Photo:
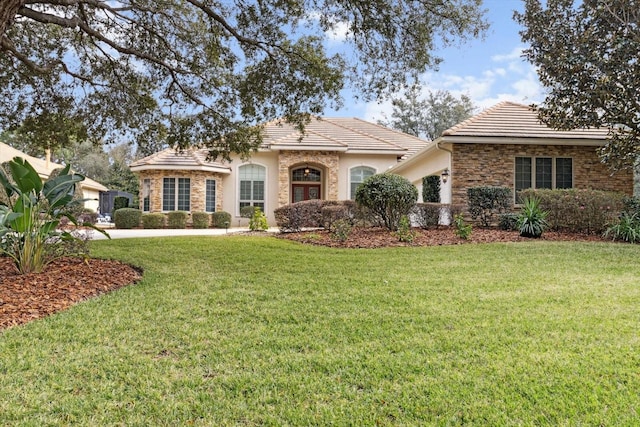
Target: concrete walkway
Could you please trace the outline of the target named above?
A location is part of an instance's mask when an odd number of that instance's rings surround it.
[[[104,229],[112,239],[133,238],[163,237],[178,236],[215,236],[250,231],[246,226],[242,228],[216,229],[133,229],[129,230],[121,229]],[[90,230],[93,240],[103,240],[108,238],[97,231]],[[279,228],[273,227],[268,230],[268,232],[279,232]]]

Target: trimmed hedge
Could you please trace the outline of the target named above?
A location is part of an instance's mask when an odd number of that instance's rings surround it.
[[[142,227],[145,229],[159,229],[164,228],[166,220],[166,216],[161,213],[151,213],[147,214],[142,214]]]
[[[353,225],[356,221],[363,220],[362,216],[362,212],[352,200],[337,201],[317,200],[308,200],[287,205],[277,208],[274,212],[276,223],[282,232],[295,232],[305,228],[332,227],[334,222],[338,220],[338,218],[333,215],[344,215],[346,220]],[[327,212],[328,207],[338,207],[329,209]],[[342,211],[338,214],[337,211]]]
[[[486,186],[484,187],[472,187],[467,190],[469,214],[473,220],[478,220],[483,227],[488,227],[494,223],[494,217],[509,210],[512,206],[512,193],[510,187],[496,187]]]
[[[192,212],[192,227],[195,229],[204,229],[208,228],[211,222],[211,216],[206,212]]]
[[[559,190],[530,190],[523,190],[520,194],[523,199],[529,196],[534,196],[540,200],[540,208],[548,213],[546,219],[551,230],[590,234],[602,234],[610,224],[616,222],[625,205],[625,196],[619,193],[596,190],[579,190],[575,189]]]
[[[186,228],[187,223],[188,213],[184,211],[172,211],[167,213],[167,224],[168,228],[173,229],[182,229]]]
[[[212,220],[212,228],[228,228],[231,224],[231,214],[225,211],[217,211],[211,214]]]
[[[362,184],[356,189],[356,199],[357,203],[369,209],[375,217],[380,225],[384,226],[391,231],[397,231],[400,219],[404,216],[409,215],[417,200],[418,196],[417,188],[409,181],[406,178],[399,175],[388,173],[383,173],[366,178]]]
[[[427,176],[422,179],[423,186],[422,191],[423,203],[440,203],[441,177],[436,175],[430,175],[432,176]]]
[[[119,229],[131,229],[139,226],[141,221],[142,213],[139,209],[129,208],[122,208],[114,211],[114,219],[115,227]]]

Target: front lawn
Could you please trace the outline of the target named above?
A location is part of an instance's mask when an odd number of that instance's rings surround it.
[[[349,250],[307,246],[270,237],[229,236],[152,239],[129,239],[93,242],[94,256],[115,258],[144,267],[145,277],[140,283],[83,303],[48,318],[0,332],[0,425],[432,425],[635,425],[640,415],[640,246],[586,242],[542,242],[364,250]]]

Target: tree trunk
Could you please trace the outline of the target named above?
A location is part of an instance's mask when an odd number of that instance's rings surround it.
[[[7,31],[13,24],[16,15],[18,10],[26,3],[26,0],[0,0],[0,39],[4,38]]]

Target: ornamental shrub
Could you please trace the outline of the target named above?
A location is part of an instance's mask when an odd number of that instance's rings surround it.
[[[453,217],[454,231],[455,235],[463,239],[463,240],[467,240],[470,238],[472,231],[472,225],[466,223],[462,214],[457,214]]]
[[[172,211],[167,213],[167,224],[168,228],[173,229],[185,229],[187,224],[188,213],[184,211]]]
[[[548,225],[546,218],[548,216],[548,212],[541,209],[539,199],[533,196],[529,196],[523,200],[523,207],[518,218],[517,226],[520,231],[520,235],[524,237],[539,238]]]
[[[192,227],[195,229],[204,229],[208,228],[211,221],[210,215],[206,212],[192,212]]]
[[[216,211],[211,214],[212,218],[212,226],[215,228],[229,228],[231,221],[231,214],[225,211]]]
[[[114,218],[115,227],[119,229],[131,229],[139,226],[141,221],[142,213],[139,209],[127,208],[120,208],[114,212]]]
[[[385,173],[374,175],[366,179],[358,188],[356,192],[356,202],[361,205],[369,209],[374,218],[379,225],[383,226],[392,231],[397,230],[400,220],[403,215],[409,215],[418,198],[418,192],[415,186],[405,178],[398,175]]]
[[[467,190],[469,214],[473,220],[478,220],[482,226],[487,227],[493,224],[495,215],[503,213],[512,207],[512,196],[511,189],[507,187],[495,187],[487,186],[485,187],[472,187]]]
[[[161,213],[151,213],[147,214],[143,214],[141,220],[143,229],[159,229],[164,228],[166,220],[166,216]]]
[[[346,205],[342,204],[337,205],[327,205],[322,207],[321,211],[323,219],[323,227],[329,231],[332,231],[333,224],[337,221],[341,220],[352,221],[349,213],[349,209]]]
[[[440,198],[441,180],[440,176],[433,175],[429,176],[423,177],[422,183],[423,183],[422,193],[423,203],[440,203]]]
[[[400,242],[412,243],[415,238],[415,232],[412,230],[410,221],[407,215],[401,216],[396,234]]]
[[[129,200],[127,197],[119,196],[115,196],[113,202],[113,213],[112,217],[116,216],[115,215],[115,211],[119,210],[117,209],[128,208],[129,206]]]
[[[447,213],[448,205],[437,203],[417,203],[412,211],[412,216],[416,224],[421,228],[426,229],[438,226],[440,223],[441,214]]]
[[[244,206],[240,208],[240,217],[249,219],[253,217],[255,210],[260,208],[258,208],[250,205],[248,206]]]
[[[349,221],[344,219],[340,219],[333,224],[333,228],[331,232],[331,237],[336,240],[343,242],[345,242],[348,238],[351,233],[353,227]]]
[[[505,213],[499,215],[498,226],[501,230],[510,231],[514,231],[518,230],[518,221],[519,215],[514,213]]]
[[[583,190],[573,189],[543,190],[533,190],[529,189],[519,193],[523,198],[532,197],[539,199],[541,209],[548,212],[547,221],[550,229],[556,231],[563,231],[575,233],[594,234],[601,234],[607,229],[608,225],[617,221],[619,215],[625,208],[625,197],[619,193],[587,189]]]
[[[617,222],[613,224],[605,231],[604,236],[607,237],[611,236],[613,240],[619,240],[631,243],[636,243],[640,242],[640,217],[637,212],[635,213],[629,213],[625,211],[621,215]]]
[[[259,209],[261,208],[256,207],[253,212],[253,216],[250,218],[249,225],[249,229],[252,231],[265,231],[269,228],[265,214]]]

